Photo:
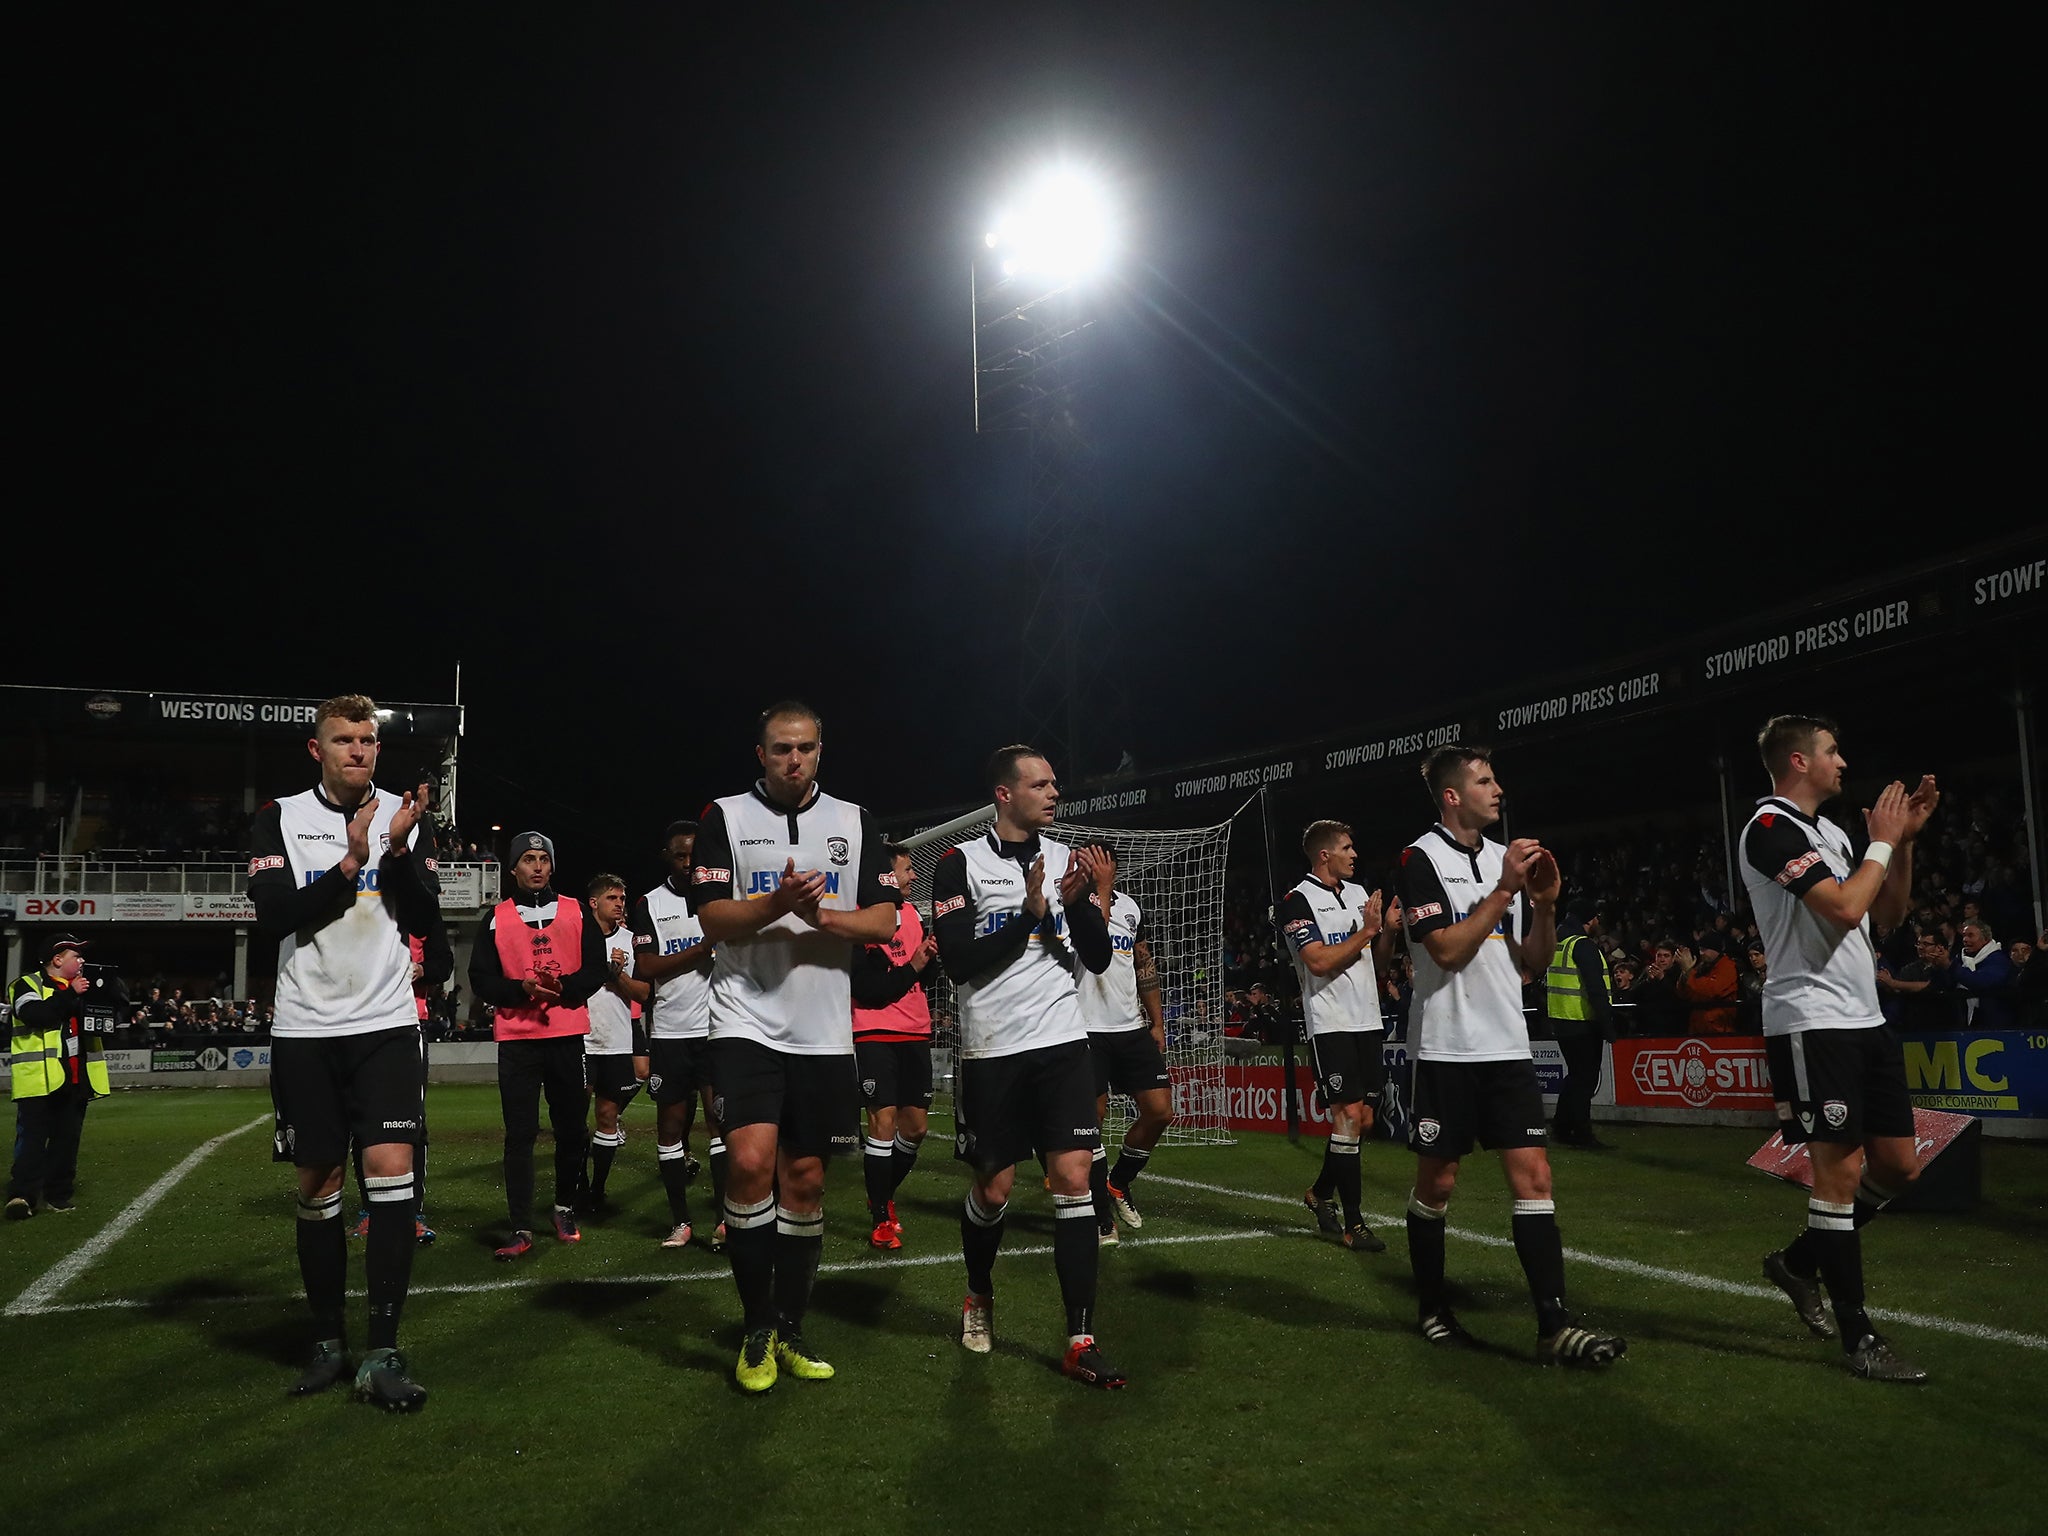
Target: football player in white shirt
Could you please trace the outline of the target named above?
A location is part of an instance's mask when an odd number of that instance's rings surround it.
[[[993,1272],[1016,1164],[1036,1154],[1045,1167],[1055,1206],[1054,1262],[1068,1323],[1063,1373],[1089,1386],[1120,1389],[1127,1379],[1098,1349],[1092,1327],[1100,1259],[1089,1178],[1092,1154],[1101,1143],[1091,1058],[1077,994],[1076,971],[1104,972],[1112,955],[1106,917],[1114,896],[1115,860],[1100,846],[1075,850],[1040,834],[1054,824],[1060,791],[1050,763],[1031,747],[1018,744],[993,753],[986,773],[995,811],[992,831],[946,852],[933,875],[934,932],[959,1007],[961,1059],[956,1090],[956,1154],[971,1169],[960,1229],[969,1285],[962,1312],[962,1346],[984,1355],[993,1349]]]
[[[632,975],[632,935],[625,927],[626,890],[622,878],[603,872],[588,882],[586,900],[605,943],[610,975],[601,990],[590,998],[591,1032],[586,1038],[586,1063],[595,1110],[586,1181],[587,1209],[600,1214],[608,1207],[607,1183],[617,1152],[626,1139],[619,1118],[646,1078],[648,1058],[638,1038],[643,1026],[633,1015],[635,1004],[644,1009],[653,995],[650,986]]]
[[[1535,1304],[1540,1361],[1582,1367],[1605,1366],[1627,1352],[1624,1339],[1573,1325],[1565,1306],[1564,1263],[1546,1148],[1546,1120],[1521,1003],[1522,984],[1545,975],[1555,947],[1555,909],[1562,882],[1555,858],[1535,839],[1517,838],[1504,847],[1483,834],[1500,819],[1503,793],[1485,748],[1454,746],[1432,751],[1422,767],[1440,822],[1402,852],[1397,883],[1416,971],[1412,1032],[1411,1145],[1419,1160],[1407,1223],[1422,1335],[1433,1344],[1465,1345],[1473,1342],[1446,1304],[1444,1218],[1462,1157],[1475,1143],[1499,1152],[1514,1201],[1511,1235]]]
[[[687,1247],[693,1237],[687,1188],[699,1169],[687,1146],[698,1100],[705,1113],[714,1211],[723,1213],[727,1152],[713,1107],[715,1092],[710,1075],[708,974],[716,956],[684,904],[693,863],[698,823],[687,818],[670,823],[663,837],[663,860],[670,872],[662,884],[639,900],[631,920],[635,948],[634,975],[652,985],[654,998],[649,1014],[650,1096],[657,1107],[657,1166],[669,1202],[670,1228],[661,1245],[673,1249]],[[708,1245],[713,1252],[724,1252],[728,1230],[720,1213]]]
[[[261,933],[280,941],[278,1004],[273,1029],[271,1088],[276,1116],[275,1157],[295,1165],[298,1187],[296,1241],[301,1272],[318,1337],[315,1359],[289,1390],[296,1396],[316,1393],[353,1374],[357,1397],[389,1411],[416,1412],[427,1399],[395,1346],[415,1249],[414,1149],[425,1137],[424,1086],[408,934],[439,920],[426,783],[397,800],[372,782],[380,751],[376,705],[363,695],[342,695],[319,705],[308,750],[320,769],[316,788],[263,806],[252,825],[248,891]],[[370,1348],[358,1367],[348,1361],[342,1327],[347,1265],[340,1186],[351,1140],[361,1145],[370,1218],[366,1247]]]
[[[1859,862],[1840,828],[1817,814],[1822,804],[1840,793],[1845,765],[1831,721],[1811,716],[1778,716],[1761,731],[1758,746],[1775,791],[1759,804],[1741,839],[1743,880],[1767,948],[1763,1014],[1766,1053],[1783,1141],[1807,1146],[1814,1174],[1806,1228],[1785,1249],[1765,1256],[1764,1274],[1788,1294],[1810,1331],[1824,1338],[1836,1333],[1820,1303],[1822,1281],[1833,1301],[1847,1369],[1864,1379],[1921,1383],[1927,1373],[1901,1358],[1873,1327],[1865,1310],[1860,1231],[1919,1171],[1913,1106],[1907,1090],[1901,1042],[1883,1023],[1876,987],[1877,960],[1869,925],[1897,926],[1910,909],[1913,844],[1940,802],[1935,779],[1926,775],[1910,797],[1900,782],[1890,784],[1864,816],[1871,841]]]
[[[1161,982],[1151,947],[1149,928],[1134,896],[1117,889],[1105,907],[1112,947],[1109,968],[1099,977],[1084,970],[1076,977],[1096,1077],[1098,1122],[1105,1120],[1110,1092],[1129,1095],[1136,1110],[1113,1169],[1102,1144],[1094,1148],[1091,1181],[1100,1241],[1106,1245],[1117,1243],[1116,1220],[1137,1231],[1144,1224],[1131,1190],[1137,1177],[1148,1168],[1150,1155],[1174,1119],[1171,1075],[1164,1056],[1166,1038],[1161,997]]]
[[[787,700],[762,711],[756,753],[764,774],[746,794],[713,801],[697,830],[689,900],[706,940],[718,947],[711,982],[711,1072],[729,1161],[725,1213],[730,1254],[746,1334],[734,1377],[747,1393],[769,1390],[782,1372],[814,1382],[836,1374],[807,1342],[802,1330],[823,1237],[822,1195],[827,1153],[860,1147],[850,976],[855,947],[888,941],[897,928],[900,897],[889,875],[883,837],[865,809],[823,793],[817,783],[823,726],[809,705]]]
[[[1282,899],[1278,923],[1301,982],[1303,1014],[1314,1076],[1332,1122],[1323,1167],[1303,1198],[1322,1230],[1338,1235],[1345,1248],[1365,1254],[1384,1252],[1386,1244],[1363,1221],[1361,1147],[1371,1131],[1384,1088],[1384,1030],[1376,968],[1388,959],[1400,908],[1383,914],[1383,894],[1353,883],[1358,858],[1349,825],[1325,818],[1304,829],[1303,848],[1311,873]],[[1343,1218],[1338,1218],[1332,1195],[1342,1198]]]

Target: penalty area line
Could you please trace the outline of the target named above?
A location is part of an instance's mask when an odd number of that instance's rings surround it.
[[[1783,1294],[1774,1286],[1740,1282],[1567,1247],[1563,1255],[1573,1262],[1629,1276],[1707,1292],[1761,1300],[1779,1301]],[[1894,1309],[1868,1308],[1871,1318],[2039,1351],[2048,1351],[2048,1337],[1936,1315]],[[1146,1183],[1167,1185],[1267,1203],[1301,1207],[1299,1198],[1147,1173]],[[1448,1235],[1488,1247],[1512,1248],[1512,1238],[1447,1225]],[[1391,1225],[1406,1218],[1363,1212],[1374,1223]]]
[[[17,1296],[0,1314],[11,1318],[71,1309],[51,1304],[54,1298],[136,1224],[211,1153],[230,1140],[271,1121],[272,1116],[267,1113],[203,1143],[151,1185],[81,1247],[61,1259]]]
[[[716,1268],[632,1275],[571,1275],[532,1273],[484,1281],[420,1285],[409,1288],[408,1297],[475,1295],[557,1285],[661,1286],[702,1281],[731,1281],[730,1269],[722,1264]],[[240,1305],[290,1300],[284,1297],[259,1295],[182,1297],[170,1300],[122,1298],[80,1303],[39,1305],[34,1315],[113,1310],[165,1310],[208,1305]],[[870,1258],[820,1264],[817,1274],[855,1274],[957,1264],[962,1261],[957,1251],[908,1257]],[[1123,1239],[1119,1246],[1142,1252],[1154,1248],[1255,1240],[1287,1235],[1270,1229],[1243,1229],[1234,1231]],[[1015,1258],[1050,1255],[1054,1250],[1050,1243],[1005,1247],[1003,1257]],[[347,1295],[360,1299],[365,1293],[358,1288]]]

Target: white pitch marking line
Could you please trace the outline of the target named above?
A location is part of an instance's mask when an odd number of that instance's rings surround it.
[[[57,1262],[10,1303],[0,1315],[15,1317],[68,1309],[51,1305],[51,1299],[80,1275],[156,1205],[203,1160],[224,1143],[272,1120],[272,1115],[265,1114],[205,1142],[155,1182],[77,1250]]]
[[[1783,1294],[1774,1287],[1737,1282],[1566,1247],[1566,1258],[1597,1268],[1698,1290],[1764,1300],[1779,1300]],[[2007,1330],[1947,1317],[1889,1309],[1869,1308],[1870,1317],[1997,1343],[2048,1351],[2048,1336]],[[1267,1203],[1299,1205],[1298,1198],[1147,1173],[1147,1183],[1170,1185]],[[1449,1235],[1494,1248],[1513,1247],[1511,1238],[1468,1230],[1446,1224]],[[1370,1212],[1362,1213],[1375,1223],[1390,1225],[1401,1218]]]
[[[536,1273],[502,1279],[410,1287],[409,1295],[470,1295],[550,1285],[661,1285],[711,1280],[730,1281],[730,1270],[722,1265],[713,1269],[633,1275],[552,1275]],[[949,1252],[911,1257],[861,1259],[820,1264],[819,1274],[871,1272],[960,1263],[960,1255]],[[1253,1240],[1283,1235],[1266,1228],[1125,1240],[1119,1245],[1142,1251],[1157,1247]],[[161,1304],[147,1299],[113,1299],[87,1303],[42,1305],[34,1309],[37,1315],[104,1310],[133,1310],[154,1308]],[[221,1305],[278,1301],[274,1296],[182,1297],[171,1306]],[[1048,1255],[1054,1252],[1052,1244],[1036,1244],[1002,1249],[1004,1258]],[[362,1290],[349,1291],[350,1297],[362,1297]]]

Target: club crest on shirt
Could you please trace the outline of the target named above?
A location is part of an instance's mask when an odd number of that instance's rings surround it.
[[[862,1079],[861,1084],[863,1095],[869,1098],[873,1097],[876,1091],[877,1084],[875,1079],[871,1078]]]
[[[1343,1091],[1343,1073],[1332,1073],[1329,1077],[1329,1084],[1333,1091]]]
[[[659,1094],[663,1083],[662,1074],[651,1072],[647,1080],[648,1090],[651,1095]]]
[[[1433,1118],[1423,1117],[1416,1122],[1416,1132],[1417,1140],[1424,1145],[1433,1144],[1438,1138],[1441,1132],[1440,1122]]]
[[[1839,1129],[1847,1122],[1847,1104],[1840,1100],[1828,1100],[1822,1106],[1822,1115],[1830,1129]]]
[[[711,1118],[723,1125],[725,1117],[725,1101],[722,1095],[715,1095],[712,1102],[711,1111]]]
[[[850,847],[848,838],[840,836],[833,836],[826,839],[826,843],[830,862],[837,866],[844,866],[848,863]]]

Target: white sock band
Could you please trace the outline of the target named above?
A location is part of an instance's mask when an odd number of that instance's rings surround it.
[[[778,1205],[775,1210],[775,1221],[778,1234],[785,1236],[822,1240],[824,1229],[824,1219],[822,1209],[806,1213],[799,1213]]]

